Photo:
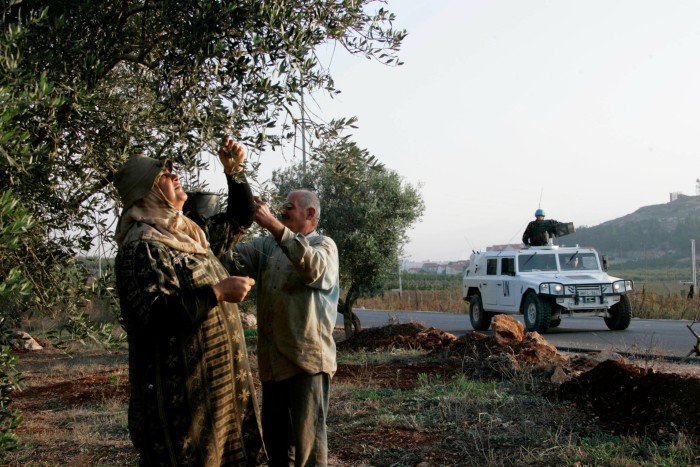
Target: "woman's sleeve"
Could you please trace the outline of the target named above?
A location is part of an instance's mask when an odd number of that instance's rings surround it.
[[[230,175],[226,175],[228,187],[228,195],[226,216],[232,221],[236,222],[240,229],[247,229],[253,224],[256,206],[250,186],[244,174],[242,173],[234,176]]]
[[[218,214],[206,220],[206,229],[211,248],[217,257],[231,249],[235,244],[238,238],[252,225],[255,212],[255,204],[251,189],[244,174],[234,176],[226,175],[228,186],[228,199],[226,212]]]
[[[167,248],[142,241],[133,251],[132,271],[121,271],[126,287],[120,291],[120,295],[126,295],[129,304],[128,309],[131,314],[131,321],[136,320],[143,326],[151,329],[181,327],[186,329],[203,320],[211,309],[218,304],[214,291],[210,285],[194,287],[190,277],[180,279],[173,263],[173,257]],[[190,283],[182,284],[182,280]]]

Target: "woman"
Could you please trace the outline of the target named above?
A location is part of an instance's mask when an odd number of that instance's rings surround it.
[[[131,390],[129,410],[129,431],[142,466],[166,465],[223,466],[256,465],[263,454],[257,402],[240,319],[236,303],[242,301],[255,281],[246,277],[230,277],[209,247],[205,232],[181,211],[187,197],[170,162],[140,156],[130,158],[115,175],[114,183],[125,206],[117,227],[116,240],[119,248],[115,263],[117,284],[123,319],[129,342],[129,375]],[[241,146],[226,137],[219,156],[229,179],[229,188],[238,197],[233,204],[230,195],[227,222],[241,236],[252,223],[255,206],[250,189],[242,176],[235,177],[243,182],[233,181],[232,173],[240,171],[245,155]]]

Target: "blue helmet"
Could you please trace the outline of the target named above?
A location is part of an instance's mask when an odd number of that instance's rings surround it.
[[[535,217],[540,216],[545,216],[545,213],[543,209],[537,209],[535,212]]]

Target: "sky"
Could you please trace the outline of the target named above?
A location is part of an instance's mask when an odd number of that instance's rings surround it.
[[[352,131],[352,140],[402,176],[405,182],[418,185],[426,207],[422,217],[408,232],[409,242],[404,249],[405,261],[451,261],[468,259],[473,250],[483,250],[489,245],[520,242],[523,231],[539,206],[545,210],[547,218],[589,227],[630,214],[641,207],[669,202],[670,192],[697,195],[697,155],[700,148],[700,2],[676,0],[480,0],[389,0],[385,7],[396,14],[395,27],[409,31],[399,54],[404,66],[392,67],[338,50],[325,54],[340,95],[332,99],[319,95],[305,99],[309,110],[326,120],[356,115],[359,127]],[[262,179],[273,170],[290,164],[289,154],[273,153],[259,156]]]

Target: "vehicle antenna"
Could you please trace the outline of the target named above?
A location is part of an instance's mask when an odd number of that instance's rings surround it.
[[[543,192],[543,186],[541,189],[541,192],[538,204],[538,208],[541,208],[541,203]]]

